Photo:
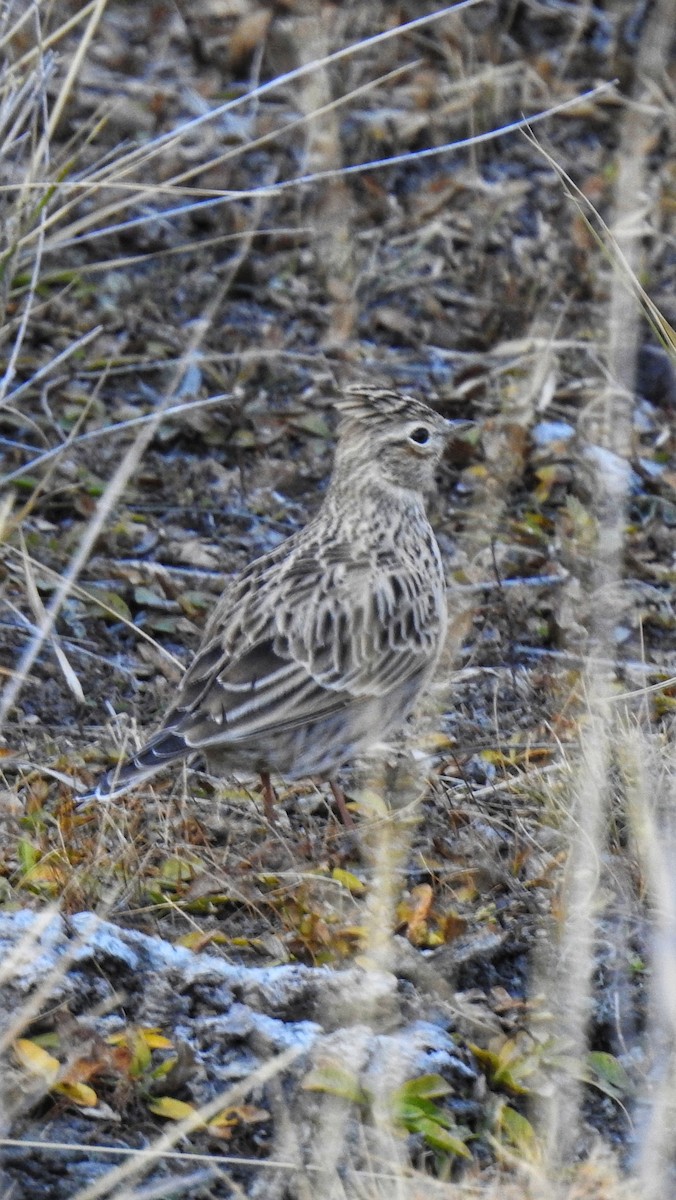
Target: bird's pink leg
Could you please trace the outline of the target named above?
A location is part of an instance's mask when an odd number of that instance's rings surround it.
[[[273,826],[277,824],[277,820],[275,811],[276,795],[271,783],[269,772],[261,772],[260,775],[262,786],[262,792],[265,816],[269,822]]]
[[[343,824],[348,828],[355,828],[355,823],[347,807],[344,791],[335,780],[331,779],[329,784],[339,812]]]

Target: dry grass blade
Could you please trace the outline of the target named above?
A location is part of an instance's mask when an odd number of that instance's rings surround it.
[[[178,130],[163,135],[150,144],[127,153],[98,172],[90,173],[82,195],[77,197],[78,201],[86,200],[89,193],[97,194],[102,184],[120,183],[124,174],[133,167],[142,164],[145,168],[160,151],[169,149],[186,135],[192,135],[204,122],[216,120],[245,103],[250,103],[333,62],[337,62],[367,48],[414,31],[455,12],[474,6],[481,0],[462,0],[457,4],[425,15],[342,49],[316,62],[311,62],[255,88],[245,96],[234,99],[188,122]],[[106,0],[99,0],[92,9],[82,44],[89,41],[105,7]],[[44,231],[48,231],[52,225],[61,223],[70,206],[67,202],[44,219]],[[134,185],[133,202],[154,201],[155,187]],[[64,239],[80,237],[91,224],[91,217],[66,228],[63,234]],[[105,210],[98,204],[94,223],[99,227],[111,213],[118,211],[122,202],[117,202]],[[33,244],[34,232],[28,231],[17,243],[17,250],[25,250]],[[63,104],[75,77],[71,71],[62,88],[59,110]],[[56,246],[50,245],[50,249],[61,245],[61,240],[57,235]],[[49,125],[53,133],[54,121]],[[23,186],[29,186],[28,179]]]
[[[125,1200],[130,1194],[127,1189],[119,1190],[121,1185],[146,1173],[150,1167],[183,1138],[221,1111],[247,1096],[250,1092],[281,1075],[300,1056],[300,1048],[292,1048],[273,1057],[261,1067],[251,1073],[248,1078],[227,1088],[184,1120],[178,1122],[144,1151],[132,1154],[129,1160],[102,1177],[98,1182],[75,1193],[72,1200],[95,1200],[108,1195],[115,1189],[116,1200]]]
[[[154,413],[125,420],[77,435],[77,425],[65,442],[39,455],[21,467],[0,478],[0,486],[6,486],[46,463],[56,459],[68,449],[83,443],[98,440],[145,424],[154,419]],[[231,393],[224,393],[169,406],[162,411],[164,420],[196,410],[225,402],[232,399]]]
[[[529,142],[553,169],[562,183],[567,194],[579,213],[584,224],[629,293],[638,303],[655,334],[672,355],[676,355],[676,331],[645,290],[630,263],[616,236],[592,202],[576,184],[572,178],[545,148],[540,141],[528,132],[529,122],[524,122],[523,132]]]
[[[96,0],[88,17],[85,28],[77,49],[70,63],[60,91],[52,110],[45,135],[47,142],[51,140],[57,127],[92,40],[102,18],[107,5],[107,0]]]
[[[9,395],[4,398],[3,403],[14,405],[19,397],[39,382],[54,373],[56,369],[96,338],[101,333],[101,328],[97,326],[88,331],[69,345],[46,364],[35,372],[30,379],[18,386]],[[5,382],[3,379],[3,393]]]
[[[93,604],[133,632],[135,636],[149,644],[158,654],[175,667],[182,669],[182,663],[144,629],[112,607],[93,590],[80,586],[74,579],[69,583],[67,592]],[[60,584],[65,584],[63,575],[26,553],[25,557],[31,568],[35,568]],[[7,543],[2,551],[15,556],[23,562],[25,552]],[[38,639],[41,637],[41,631],[50,620],[46,613],[34,636]]]
[[[161,211],[162,221],[210,210],[220,205],[245,200],[275,197],[296,189],[450,154],[482,145],[523,130],[604,94],[615,85],[608,82],[559,103],[503,126],[440,145],[359,163],[301,175],[293,179],[261,185],[254,188],[223,191],[211,188],[209,197]],[[100,225],[103,221],[130,204],[140,205],[156,196],[156,189],[143,184],[126,185],[125,190],[131,188],[131,194],[106,206],[97,206],[95,216],[84,216],[58,230],[53,240],[47,243],[46,251],[61,250],[75,243],[82,244],[143,227],[158,220],[156,211],[117,223]],[[45,230],[61,221],[66,211],[64,206],[45,220]],[[32,245],[36,233],[30,232],[18,243],[22,250]],[[110,179],[105,182],[106,188],[117,187],[120,180]],[[335,103],[317,112],[330,111],[337,107]],[[311,64],[317,68],[324,63]],[[148,166],[145,157],[142,165]],[[187,194],[194,194],[191,188]]]
[[[62,40],[74,29],[90,17],[98,0],[91,0],[63,22],[50,34],[40,39],[39,43],[9,65],[9,70],[12,75],[18,75],[34,64],[35,60],[40,58]],[[7,29],[0,41],[0,49],[6,49],[14,40],[21,31],[23,26],[35,20],[35,13],[31,7],[27,7],[19,16],[13,26]]]
[[[27,551],[23,535],[20,530],[20,539],[21,553],[28,597],[36,621],[39,627],[47,624],[47,617],[44,606],[38,592],[32,569],[32,563]],[[56,634],[52,633],[49,639],[50,645],[53,652],[70,690],[75,697],[80,703],[84,702],[85,698],[82,686],[74,670],[70,664]]]
[[[316,71],[380,45],[394,38],[402,38],[452,14],[460,12],[480,4],[483,0],[459,0],[457,4],[449,5],[360,40],[311,62],[304,63],[295,69],[276,76],[267,82],[253,88],[245,94],[200,115],[177,130],[172,130],[156,139],[151,146],[138,148],[119,158],[105,173],[100,182],[110,182],[109,172],[115,170],[115,177],[118,181],[126,171],[140,162],[146,165],[151,157],[180,139],[187,133],[192,133],[204,123],[217,119],[239,107],[259,100],[270,92],[277,91]]]

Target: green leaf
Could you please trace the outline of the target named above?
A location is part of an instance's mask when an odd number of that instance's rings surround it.
[[[168,599],[165,595],[145,586],[141,585],[134,588],[134,600],[137,605],[143,607],[147,607],[165,610],[169,609],[173,611],[176,609],[176,603]]]
[[[531,1089],[524,1084],[523,1080],[538,1070],[541,1065],[540,1057],[537,1053],[523,1047],[516,1037],[505,1040],[498,1048],[484,1049],[470,1042],[469,1047],[480,1063],[486,1068],[492,1084],[497,1087],[502,1087],[516,1094],[529,1094]]]
[[[396,1101],[393,1110],[395,1118],[409,1128],[415,1126],[418,1120],[422,1118],[433,1120],[442,1125],[449,1125],[449,1119],[443,1111],[430,1100],[421,1098],[408,1101]]]
[[[150,616],[146,621],[146,628],[152,629],[155,632],[159,633],[176,634],[178,627],[177,618],[172,616],[162,616],[156,617]]]
[[[93,1088],[83,1082],[78,1080],[72,1081],[66,1079],[56,1084],[54,1090],[59,1093],[65,1096],[78,1106],[84,1108],[95,1108],[98,1104],[98,1098],[97,1094]]]
[[[359,878],[350,872],[341,868],[336,867],[332,871],[332,878],[342,886],[349,890],[352,894],[362,894],[365,890],[365,885]]]
[[[448,1095],[452,1090],[451,1085],[438,1074],[427,1074],[408,1081],[399,1091],[398,1095],[404,1100],[410,1101],[417,1097],[426,1099]]]
[[[609,1053],[598,1051],[590,1051],[587,1056],[587,1061],[590,1073],[587,1081],[615,1099],[631,1092],[632,1088],[631,1080],[623,1066],[616,1057]]]
[[[471,1153],[463,1140],[435,1122],[426,1118],[421,1118],[417,1125],[417,1130],[424,1138],[428,1145],[435,1149],[450,1153],[466,1159],[471,1159]]]
[[[131,611],[127,603],[120,594],[110,590],[105,590],[101,591],[97,590],[96,594],[96,598],[100,600],[117,614],[127,620],[131,620]],[[104,616],[113,616],[109,613],[104,613]]]
[[[150,1111],[157,1115],[170,1120],[181,1121],[187,1118],[197,1118],[198,1110],[192,1105],[186,1102],[167,1096],[162,1096],[148,1102],[148,1107]],[[199,1125],[204,1124],[200,1120]]]
[[[323,1092],[339,1097],[355,1104],[362,1105],[366,1103],[368,1098],[352,1073],[336,1065],[327,1065],[312,1069],[304,1079],[302,1086],[304,1090]]]
[[[61,1069],[61,1064],[58,1059],[51,1055],[46,1050],[30,1039],[18,1038],[13,1046],[14,1054],[21,1065],[33,1075],[38,1077],[47,1089],[53,1088]]]
[[[23,873],[27,873],[36,866],[40,858],[40,851],[24,838],[18,842],[17,851],[20,865]]]
[[[165,1078],[174,1068],[178,1061],[177,1057],[168,1057],[150,1072],[151,1078],[156,1081]]]
[[[501,1131],[513,1148],[523,1160],[532,1163],[539,1161],[541,1154],[539,1143],[533,1127],[527,1118],[508,1105],[503,1105],[499,1115],[499,1124]]]
[[[164,860],[160,868],[160,873],[159,880],[160,884],[177,884],[181,882],[187,882],[191,881],[199,865],[199,860],[188,860],[175,855]]]

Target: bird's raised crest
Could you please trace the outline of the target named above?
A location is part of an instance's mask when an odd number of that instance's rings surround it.
[[[431,415],[442,419],[433,409],[412,395],[364,383],[350,385],[342,395],[334,401],[334,406],[342,418],[372,421],[380,417],[387,421],[429,420]]]

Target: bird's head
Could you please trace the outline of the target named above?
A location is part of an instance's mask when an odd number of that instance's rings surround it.
[[[424,403],[411,396],[384,388],[354,384],[334,403],[340,417],[334,474],[338,471],[358,477],[361,472],[388,485],[422,493],[433,488],[435,473],[450,433],[459,426],[468,426],[471,422],[449,422]]]

